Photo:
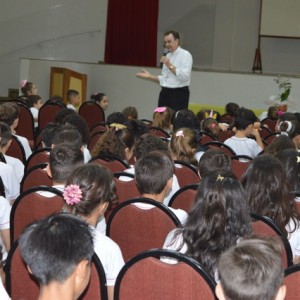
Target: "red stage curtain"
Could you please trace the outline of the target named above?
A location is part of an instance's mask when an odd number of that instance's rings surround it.
[[[147,66],[156,66],[157,38],[158,8],[159,3],[158,0],[109,0],[108,4],[107,23],[106,35],[105,58],[105,63],[126,65]]]

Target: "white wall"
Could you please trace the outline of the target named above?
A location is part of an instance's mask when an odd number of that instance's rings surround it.
[[[87,94],[90,95],[95,92],[100,90],[106,92],[110,99],[109,108],[105,115],[115,111],[120,111],[128,105],[137,107],[140,118],[151,118],[153,110],[157,105],[158,94],[160,90],[159,84],[138,78],[134,75],[141,69],[139,67],[117,66],[101,64],[83,63],[57,62],[42,60],[31,60],[23,59],[21,62],[21,71],[24,76],[27,74],[37,85],[45,100],[49,94],[50,72],[50,68],[53,66],[65,67],[88,75],[88,79]],[[192,76],[191,92],[190,103],[198,103],[212,105],[219,105],[223,106],[228,102],[236,102],[245,107],[255,109],[266,109],[270,105],[266,103],[270,96],[278,93],[278,89],[273,76],[260,75],[254,74],[232,74],[224,72],[193,71]],[[295,104],[294,106],[289,106],[290,110],[300,111],[300,78],[290,78],[293,86],[291,95]],[[159,73],[160,69],[156,68],[151,68],[148,70],[155,74]]]

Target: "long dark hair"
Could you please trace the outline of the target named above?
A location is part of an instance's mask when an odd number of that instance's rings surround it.
[[[247,170],[242,179],[242,183],[246,191],[249,209],[253,212],[267,216],[273,220],[287,236],[287,232],[285,226],[289,223],[290,219],[293,219],[295,223],[294,230],[298,227],[296,223],[297,217],[294,200],[294,195],[290,191],[290,190],[283,167],[279,160],[267,154],[265,154],[255,158]]]
[[[184,227],[178,230],[176,234],[182,233],[183,241],[181,249],[184,244],[188,245],[186,254],[199,261],[208,272],[213,276],[220,256],[223,251],[236,244],[238,239],[242,237],[249,237],[252,233],[251,222],[246,203],[244,190],[238,180],[233,178],[213,175],[205,178],[200,183],[197,193],[194,206]]]

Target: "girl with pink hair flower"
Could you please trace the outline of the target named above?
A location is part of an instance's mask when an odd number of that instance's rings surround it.
[[[63,193],[66,203],[64,207],[64,211],[80,217],[86,221],[93,229],[94,243],[94,249],[102,264],[106,275],[108,296],[109,300],[113,300],[113,296],[115,281],[117,276],[124,263],[123,257],[120,249],[118,245],[108,237],[95,228],[102,217],[103,218],[105,212],[109,205],[113,204],[116,198],[115,192],[116,192],[115,182],[112,173],[106,168],[96,164],[85,164],[74,169],[67,181],[67,183]]]
[[[166,107],[158,107],[154,110],[153,117],[152,127],[157,127],[164,130],[165,131],[170,134],[171,133],[173,128],[172,123],[172,116],[173,112],[170,108]]]

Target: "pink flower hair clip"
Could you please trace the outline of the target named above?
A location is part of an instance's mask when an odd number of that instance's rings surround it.
[[[182,130],[180,130],[176,132],[175,136],[178,137],[184,137],[184,134]]]
[[[278,116],[282,116],[284,113],[284,112],[280,110],[277,112]]]
[[[80,202],[82,198],[82,192],[79,186],[71,184],[71,185],[65,187],[64,191],[63,196],[67,204],[72,205],[74,205]]]
[[[214,128],[218,125],[216,123],[212,123],[211,126],[211,128]]]
[[[26,84],[28,81],[26,80],[21,80],[20,83],[20,88],[23,88]]]
[[[166,111],[166,107],[157,107],[154,111],[154,113],[158,112],[156,113],[161,113]]]

